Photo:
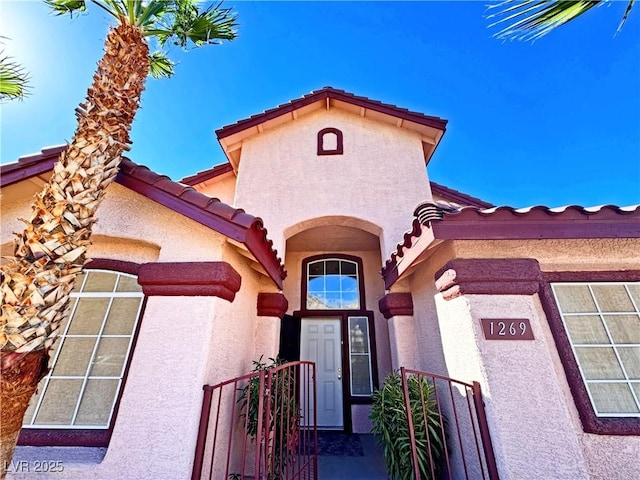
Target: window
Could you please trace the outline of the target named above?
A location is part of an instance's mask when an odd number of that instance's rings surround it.
[[[579,282],[574,283],[552,283],[551,286],[562,323],[570,344],[573,360],[578,367],[580,377],[588,395],[589,401],[596,418],[631,417],[640,418],[640,282]]]
[[[50,372],[40,383],[37,394],[32,400],[25,416],[23,426],[29,429],[66,429],[70,430],[109,429],[122,385],[124,374],[133,346],[133,340],[144,298],[136,276],[124,273],[99,270],[86,270],[76,279],[76,286],[71,296],[71,312],[69,318],[60,326],[60,337],[53,347],[51,353]]]
[[[317,139],[317,155],[343,155],[343,134],[339,129],[333,128],[324,128],[318,132]]]
[[[355,396],[371,396],[373,392],[371,365],[371,355],[369,333],[369,321],[368,317],[349,317],[349,352],[351,372],[351,394]]]
[[[347,309],[356,310],[360,309],[359,275],[358,264],[354,261],[331,258],[311,262],[307,263],[307,283],[306,308],[310,310],[343,310]]]

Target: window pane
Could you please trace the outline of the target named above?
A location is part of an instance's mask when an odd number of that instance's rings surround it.
[[[341,278],[339,275],[327,275],[325,278],[326,291],[336,292],[340,292]]]
[[[634,400],[629,387],[626,383],[598,383],[596,384],[589,384],[589,388],[596,408],[599,414],[614,413],[638,413],[639,409]]]
[[[591,380],[600,380],[625,379],[614,352],[613,348],[601,347],[576,347],[576,352],[579,363],[586,379]]]
[[[77,425],[108,426],[110,414],[117,392],[119,384],[119,380],[88,379],[75,423]]]
[[[640,400],[640,382],[632,382],[631,384],[633,391],[635,394],[637,399]]]
[[[354,275],[354,277],[357,273],[356,269],[357,267],[356,263],[355,263],[348,261],[342,261],[341,264],[341,273],[344,275]]]
[[[326,304],[325,295],[324,293],[309,293],[307,296],[307,309],[325,309],[327,308]]]
[[[36,417],[35,425],[61,425],[70,424],[71,422],[83,381],[79,379],[51,379],[47,389],[39,411]]]
[[[640,347],[623,347],[618,349],[618,353],[622,361],[624,368],[629,379],[640,380]]]
[[[327,292],[325,295],[325,304],[328,309],[337,309],[341,308],[341,296],[339,292]]]
[[[121,274],[118,283],[116,290],[118,292],[141,292],[142,290],[141,286],[137,283],[137,277],[133,277]]]
[[[132,335],[134,326],[137,317],[139,308],[142,298],[114,298],[111,307],[103,333],[106,335]]]
[[[29,406],[25,413],[24,419],[23,420],[23,424],[28,424],[32,422],[33,416],[34,413],[44,387],[46,380],[44,378],[39,382],[36,393],[33,395],[29,401]]]
[[[358,282],[357,277],[353,276],[341,276],[341,290],[344,292],[356,292],[358,289]]]
[[[349,331],[349,347],[351,371],[351,391],[352,395],[365,395],[367,396],[372,394],[372,379],[369,344],[370,344],[369,334],[368,317],[349,317],[348,321]]]
[[[600,317],[596,315],[580,315],[578,316],[569,316],[565,317],[565,323],[572,343],[577,344],[606,344],[610,343],[604,326]]]
[[[90,374],[92,376],[114,376],[118,377],[122,375],[125,360],[129,342],[129,337],[123,338],[101,338]]]
[[[340,269],[339,264],[341,263],[337,260],[327,260],[326,263],[326,272],[325,272],[327,275],[332,274],[338,274],[340,273]]]
[[[62,349],[58,358],[52,374],[55,376],[85,376],[93,351],[96,340],[96,337],[80,338],[69,337],[71,338],[65,338],[62,345]]]
[[[113,292],[117,278],[117,275],[109,272],[104,272],[92,271],[87,274],[88,276],[82,291],[85,292]]]
[[[637,308],[640,308],[640,284],[629,284],[631,285],[627,285],[629,291],[634,301]]]
[[[349,318],[350,328],[350,347],[352,353],[369,353],[368,328],[368,318]]]
[[[368,355],[357,355],[351,357],[352,395],[372,395],[370,378],[371,380],[371,375]]]
[[[79,298],[78,305],[74,314],[73,321],[68,332],[69,335],[98,335],[109,305],[109,298]]]
[[[587,285],[556,285],[553,287],[559,302],[559,307],[562,313],[576,313],[585,312],[589,313],[596,312],[596,307],[588,287]]]
[[[77,275],[75,281],[74,288],[72,291],[73,293],[77,293],[81,291],[81,287],[82,287],[85,276],[85,275],[86,274],[82,273]]]
[[[358,292],[343,292],[341,296],[342,309],[359,309],[359,297]]]
[[[308,287],[308,291],[311,292],[322,292],[325,290],[324,283],[324,278],[326,277],[309,277]]]
[[[325,272],[324,267],[324,261],[318,261],[316,262],[310,263],[308,266],[309,271],[309,275],[324,275]]]
[[[640,344],[640,316],[636,315],[605,315],[604,318],[613,340],[617,344],[627,344],[631,343],[636,344]]]
[[[592,289],[601,312],[630,312],[634,311],[633,305],[623,285],[592,285]]]
[[[356,263],[352,262],[334,259],[328,259],[307,264],[307,294],[306,305],[308,309],[316,309],[323,310],[359,309],[361,301],[359,297],[359,282]]]

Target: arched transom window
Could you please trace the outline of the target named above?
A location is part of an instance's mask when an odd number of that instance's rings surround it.
[[[103,429],[109,427],[115,406],[122,384],[125,371],[133,346],[133,341],[144,297],[135,275],[102,270],[86,270],[76,281],[76,286],[71,296],[71,315],[60,327],[60,337],[54,345],[51,352],[50,372],[40,383],[37,394],[32,400],[24,418],[24,428]]]
[[[358,265],[355,261],[333,258],[327,258],[307,263],[307,287],[306,308],[310,310],[360,310],[360,274],[358,270]]]

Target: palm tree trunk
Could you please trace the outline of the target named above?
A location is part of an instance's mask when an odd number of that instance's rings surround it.
[[[0,315],[0,390],[0,401],[2,412],[0,478],[4,478],[29,400],[46,371],[49,349],[56,339],[61,321],[69,312],[69,296],[73,288],[76,275],[80,272],[85,261],[96,210],[104,197],[106,188],[116,177],[123,152],[130,149],[129,131],[137,110],[149,68],[148,47],[140,29],[127,23],[127,19],[121,18],[121,24],[109,31],[105,45],[105,54],[99,63],[86,99],[76,110],[78,125],[72,141],[54,168],[51,180],[36,197],[25,230],[17,236],[13,258],[0,268],[2,308]]]

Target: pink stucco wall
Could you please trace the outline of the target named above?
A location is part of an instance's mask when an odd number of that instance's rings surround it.
[[[213,178],[195,186],[195,189],[212,197],[217,198],[221,201],[230,205],[234,205],[236,181],[235,173],[229,172]]]
[[[247,261],[219,234],[119,185],[113,184],[99,212],[90,256],[143,263],[157,261],[228,261],[242,276],[242,285],[233,304],[215,297],[148,297],[110,445],[103,459],[93,449],[71,448],[19,448],[17,457],[29,461],[64,460],[64,478],[79,479],[148,478],[164,479],[189,478],[191,471],[203,393],[202,386],[208,382],[224,380],[251,370],[251,362],[260,352],[255,350],[256,332],[259,325],[256,309],[257,291],[274,291],[273,283],[247,266]],[[2,206],[2,243],[8,246],[11,231],[21,227],[14,218],[26,215],[29,198]],[[15,473],[8,478],[22,478]]]
[[[452,258],[537,258],[543,271],[615,270],[640,269],[640,241],[632,239],[586,240],[500,241],[483,241],[445,242],[408,279],[414,303],[414,318],[421,368],[465,381],[479,380],[483,389],[492,438],[501,478],[525,479],[550,478],[640,478],[640,437],[587,434],[583,432],[576,407],[543,310],[537,295],[466,295],[446,302],[434,287],[434,273]],[[480,327],[480,318],[506,318],[529,318],[535,337],[534,341],[509,342],[485,340]]]
[[[279,252],[283,252],[284,242],[283,232],[289,227],[305,220],[328,215],[341,215],[364,219],[382,227],[381,252],[385,257],[411,222],[413,208],[418,202],[431,198],[425,168],[420,134],[377,122],[334,108],[308,114],[290,124],[267,131],[244,141],[236,189],[236,205],[262,217]],[[344,155],[317,156],[317,132],[326,127],[338,128],[344,133]]]

